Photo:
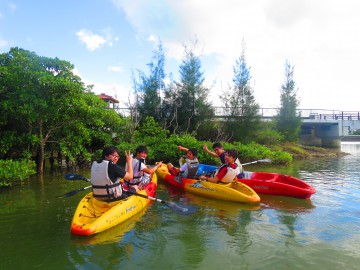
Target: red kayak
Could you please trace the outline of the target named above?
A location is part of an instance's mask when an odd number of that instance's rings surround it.
[[[282,196],[293,197],[303,199],[307,199],[311,197],[316,191],[312,186],[301,180],[292,176],[282,174],[263,172],[251,172],[245,171],[245,177],[241,179],[238,179],[238,181],[245,184],[253,189],[256,193],[260,194],[264,194],[278,196]],[[208,165],[204,164],[200,164],[198,174],[205,174],[213,171],[217,169],[217,166]]]
[[[260,194],[265,194],[269,195],[293,197],[302,199],[306,199],[310,198],[312,194],[316,193],[316,190],[312,186],[301,180],[292,176],[282,174],[263,172],[245,172],[245,178],[239,179],[237,180],[249,186],[256,192]]]

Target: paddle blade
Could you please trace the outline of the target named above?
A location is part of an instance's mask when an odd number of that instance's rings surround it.
[[[272,161],[270,158],[266,158],[266,159],[259,160],[258,162],[269,163],[273,162]]]
[[[196,206],[187,204],[186,205],[184,204],[172,202],[166,201],[165,204],[174,211],[179,214],[186,215],[192,214],[196,212],[197,210]]]
[[[83,190],[81,189],[77,189],[79,190],[74,190],[62,195],[62,196],[59,197],[69,197],[73,196],[79,192]]]
[[[65,179],[68,180],[82,180],[87,181],[87,180],[84,176],[72,173],[68,173],[65,175]]]
[[[58,197],[69,197],[73,196],[79,192],[81,191],[85,191],[85,190],[90,188],[93,186],[86,186],[88,187],[83,187],[76,190],[71,191],[61,196]]]

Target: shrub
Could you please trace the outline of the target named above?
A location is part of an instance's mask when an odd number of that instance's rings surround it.
[[[255,133],[253,139],[256,142],[260,144],[269,145],[267,146],[273,145],[277,145],[283,142],[284,142],[284,136],[280,133],[274,130],[266,129],[267,130],[262,130],[258,132]]]
[[[36,165],[34,161],[26,160],[25,159],[16,161],[10,160],[0,160],[0,187],[3,186],[9,186],[13,185],[16,181],[18,181],[22,182],[23,180],[36,173]]]

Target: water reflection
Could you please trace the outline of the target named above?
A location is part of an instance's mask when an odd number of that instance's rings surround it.
[[[117,225],[107,230],[97,234],[90,236],[86,237],[82,236],[72,236],[73,244],[89,244],[93,245],[96,244],[100,244],[117,243],[121,241],[125,233],[130,232],[141,219],[146,212],[149,205],[147,205],[138,213],[132,217]]]
[[[310,212],[311,209],[315,208],[315,206],[312,202],[311,199],[300,199],[288,197],[279,196],[261,195],[261,207],[264,208],[275,209],[279,211],[298,212]]]
[[[35,177],[20,186],[0,191],[0,269],[189,269],[213,269],[217,268],[236,269],[357,269],[360,258],[360,207],[360,144],[343,145],[343,150],[351,155],[336,159],[299,161],[288,167],[272,166],[251,167],[251,171],[271,171],[293,175],[313,185],[317,192],[308,200],[265,195],[261,196],[261,204],[256,206],[215,200],[174,190],[160,182],[157,194],[158,198],[196,204],[199,210],[194,214],[186,216],[177,214],[164,205],[157,203],[150,204],[144,214],[101,234],[88,238],[71,237],[69,229],[72,216],[79,201],[86,194],[82,193],[67,198],[57,198],[60,195],[87,185],[80,181],[65,181],[62,175],[45,175],[43,179]],[[86,175],[88,171],[80,173]]]

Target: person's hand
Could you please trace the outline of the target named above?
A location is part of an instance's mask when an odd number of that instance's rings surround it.
[[[126,149],[124,152],[126,157],[126,161],[127,163],[131,163],[132,161],[132,156],[130,150],[126,151]]]
[[[163,162],[161,161],[159,162],[158,162],[156,166],[158,167],[156,168],[160,168],[162,166]]]
[[[208,150],[207,145],[205,143],[203,146],[203,150],[207,152]]]
[[[183,147],[179,145],[180,146],[177,146],[178,151],[179,150],[182,150],[183,148]]]
[[[207,179],[207,177],[202,175],[202,176],[199,177],[199,180],[204,181],[208,180]]]

